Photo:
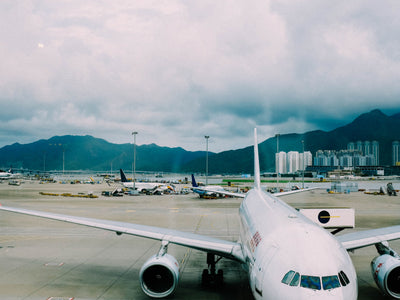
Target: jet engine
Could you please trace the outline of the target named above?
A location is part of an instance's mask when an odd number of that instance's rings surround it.
[[[371,262],[371,266],[374,279],[379,288],[386,294],[396,299],[400,299],[400,259],[396,257],[392,256],[388,254],[384,254],[377,257]]]
[[[179,278],[179,265],[176,259],[172,256],[166,253],[161,254],[163,255],[158,254],[153,256],[147,260],[140,270],[140,281],[142,289],[146,295],[155,298],[161,298],[166,297],[173,293],[176,288],[178,284]]]

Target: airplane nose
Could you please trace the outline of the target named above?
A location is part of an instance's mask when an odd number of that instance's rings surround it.
[[[309,299],[328,300],[357,300],[357,293],[345,293],[347,292],[332,293],[328,291],[323,294],[319,294],[319,295],[316,294],[313,296],[308,295],[302,299]]]
[[[342,288],[331,290],[312,291],[311,294],[309,290],[301,289],[298,290],[299,294],[298,293],[296,297],[294,294],[292,299],[307,300],[313,299],[317,300],[357,300],[357,297],[358,291],[351,288],[342,287]]]

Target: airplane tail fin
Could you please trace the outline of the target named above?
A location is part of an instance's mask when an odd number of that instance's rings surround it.
[[[195,179],[194,175],[192,173],[191,177],[192,175],[192,187],[198,187],[198,186]]]
[[[121,182],[128,182],[128,181],[122,169],[120,169]]]
[[[254,188],[256,189],[260,189],[261,187],[260,173],[259,158],[258,146],[257,135],[257,130],[258,129],[254,128]]]

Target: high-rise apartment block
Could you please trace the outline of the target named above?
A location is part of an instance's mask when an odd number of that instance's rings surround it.
[[[371,143],[370,141],[359,141],[348,143],[347,150],[318,150],[314,159],[314,166],[324,166],[335,167],[352,168],[362,166],[379,166],[379,144],[376,140]]]
[[[305,170],[307,167],[312,165],[312,156],[311,152],[307,151],[303,153],[300,153],[296,151],[291,151],[287,153],[282,151],[276,154],[276,172],[280,174],[295,173],[299,171]]]

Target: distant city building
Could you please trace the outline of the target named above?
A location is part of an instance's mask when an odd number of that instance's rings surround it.
[[[305,151],[304,154],[296,151],[291,151],[287,153],[282,151],[278,154],[276,154],[276,172],[281,174],[285,174],[289,173],[292,174],[304,170],[309,166],[312,166],[312,155],[310,151]]]
[[[371,153],[371,143],[369,141],[365,141],[364,144],[364,150],[363,154],[366,156],[370,155]]]
[[[299,152],[295,151],[291,151],[287,153],[287,168],[286,173],[293,173],[300,169],[300,161]]]
[[[361,141],[357,141],[356,146],[356,150],[360,151],[362,155],[363,153],[363,142]]]
[[[309,166],[312,166],[313,161],[312,158],[312,153],[309,151],[305,151],[304,153],[300,153],[300,168],[303,169],[303,168],[306,169],[308,165]],[[301,163],[305,162],[304,163],[304,164]]]
[[[287,169],[286,164],[287,157],[285,152],[281,151],[282,152],[276,153],[276,173],[279,174],[285,174],[287,173]]]
[[[352,156],[349,154],[344,154],[339,157],[339,164],[340,166],[345,168],[349,168],[353,167],[353,156]]]
[[[375,141],[373,141],[372,144],[372,154],[375,160],[375,165],[379,165],[380,161],[379,163],[379,142]]]
[[[365,156],[365,159],[358,158],[356,159],[357,161],[356,166],[360,166],[371,165],[369,166],[379,165],[379,144],[376,140],[371,143],[370,141],[357,141],[356,143],[352,142],[348,143],[347,148],[348,151],[358,151],[361,156]]]
[[[355,150],[355,146],[353,142],[349,142],[351,143],[348,143],[347,148],[347,150],[354,151]]]
[[[352,168],[362,166],[377,166],[377,158],[379,155],[379,144],[373,144],[372,153],[370,153],[370,142],[357,142],[357,146],[354,150],[354,143],[349,143],[346,150],[318,150],[314,159],[314,166],[331,167]]]

